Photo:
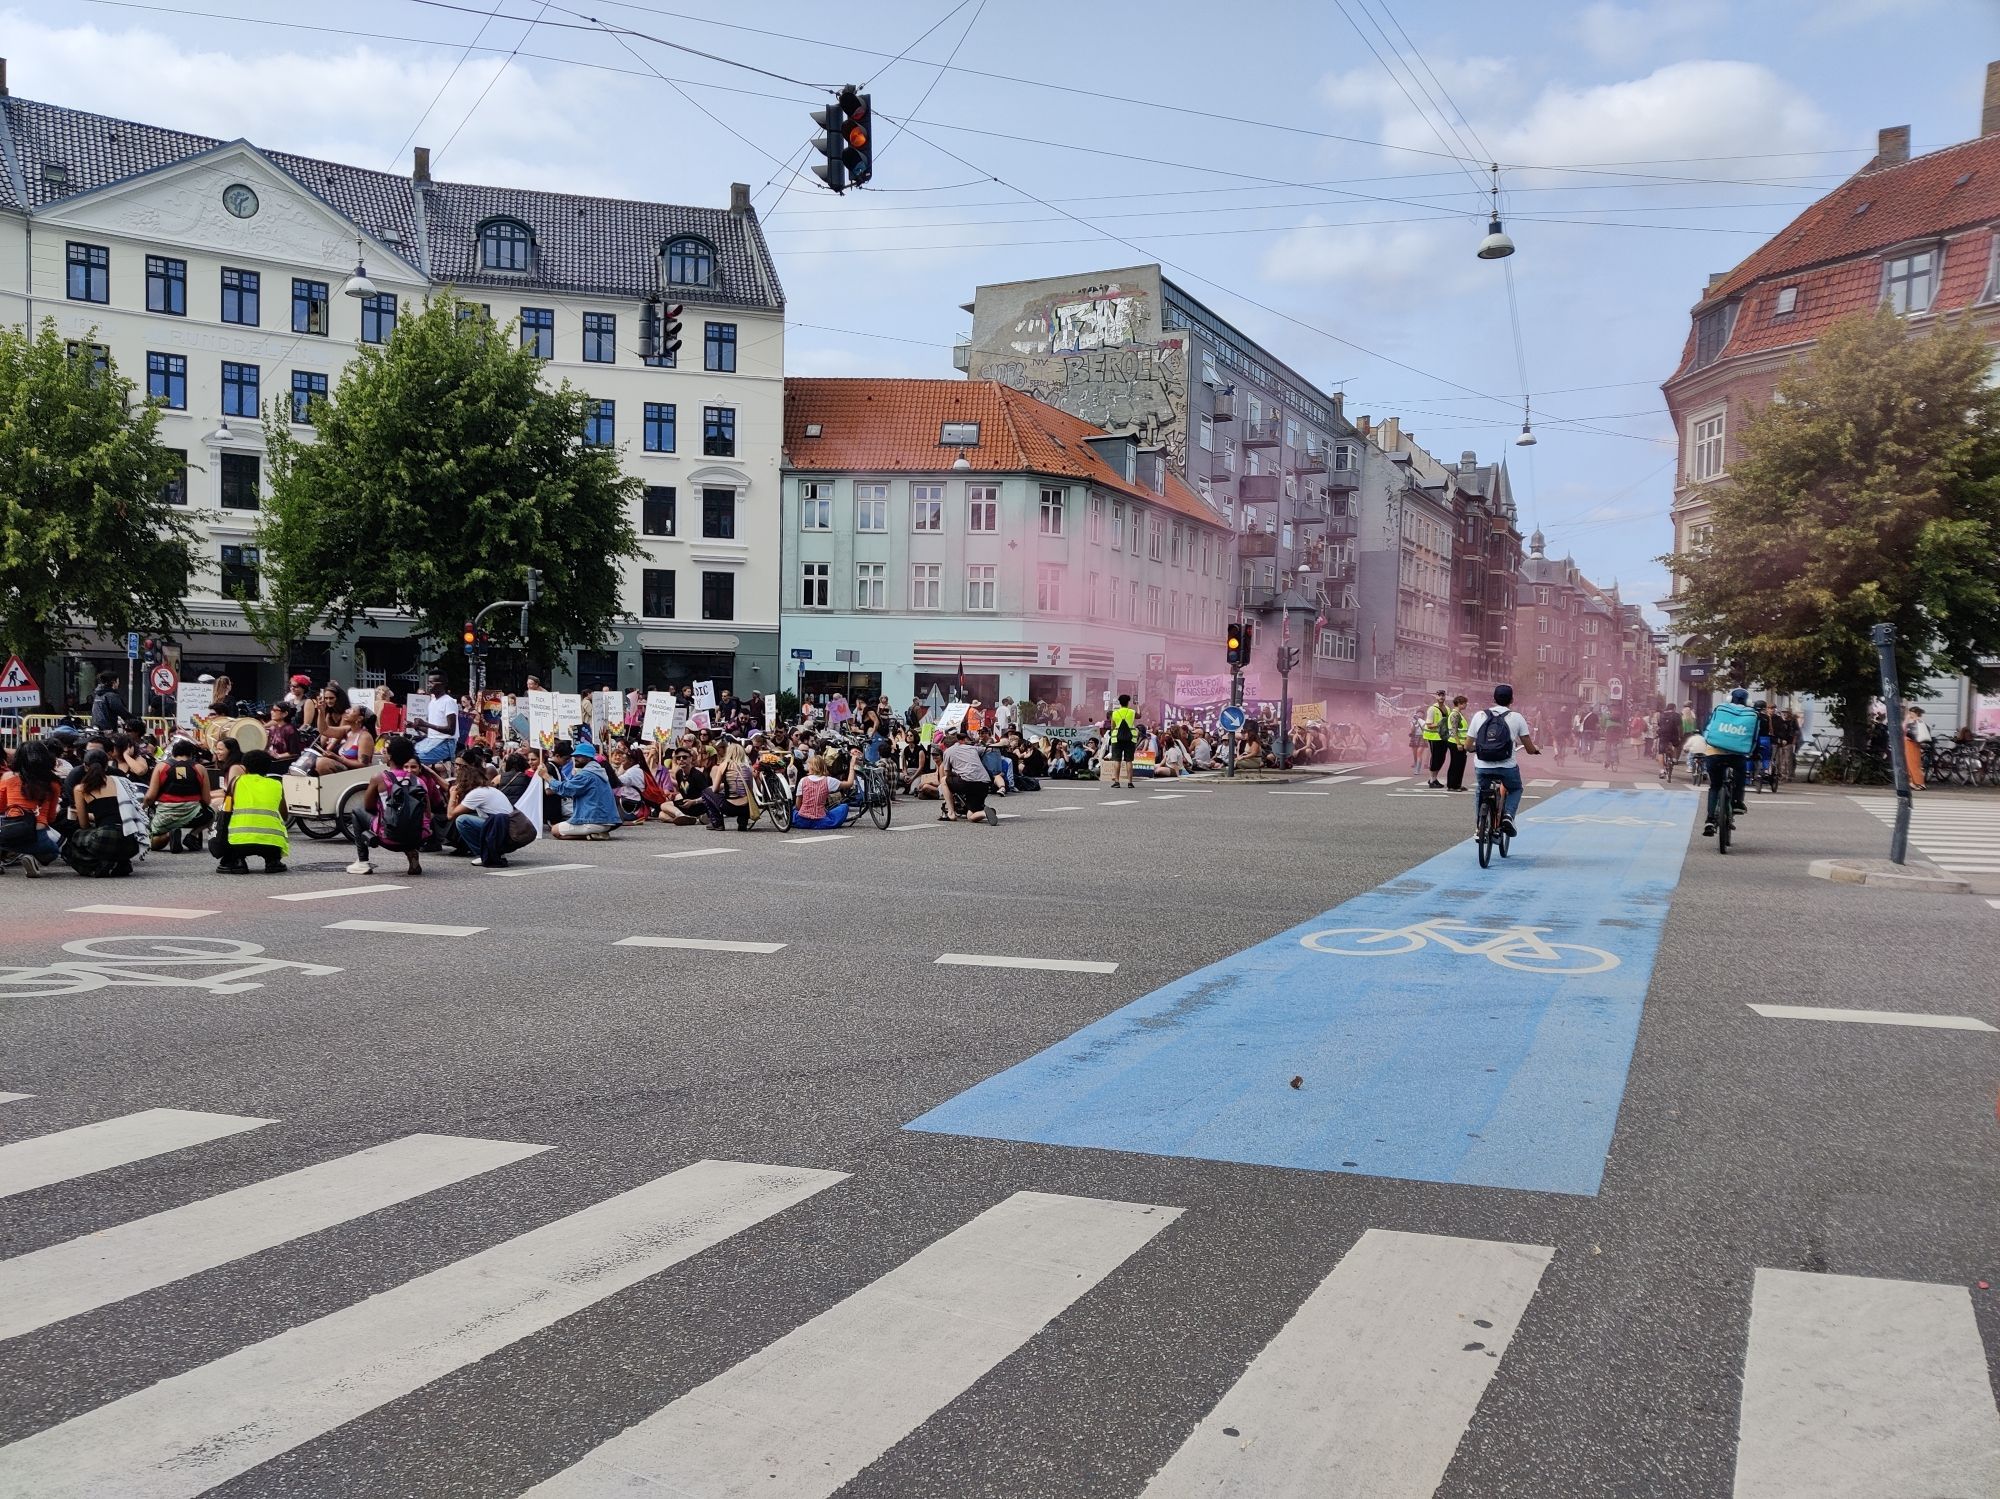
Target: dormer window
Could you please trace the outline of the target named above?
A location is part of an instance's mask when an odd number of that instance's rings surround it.
[[[947,422],[941,423],[940,445],[950,447],[977,447],[980,441],[980,423],[976,421],[968,422]]]
[[[1713,363],[1719,358],[1730,336],[1736,311],[1736,303],[1730,302],[1697,316],[1696,324],[1695,368],[1701,368]]]
[[[712,247],[704,241],[691,237],[682,237],[669,242],[665,251],[667,281],[676,285],[708,286],[713,282],[714,252]]]
[[[531,231],[524,225],[514,220],[499,219],[486,222],[479,229],[481,270],[505,273],[527,273],[531,268],[533,237]]]
[[[1779,288],[1776,294],[1773,311],[1775,317],[1788,317],[1795,313],[1798,307],[1799,289],[1795,284]]]
[[[1885,264],[1883,296],[1897,315],[1918,315],[1930,311],[1936,292],[1939,256],[1936,248],[1926,248],[1888,260]]]

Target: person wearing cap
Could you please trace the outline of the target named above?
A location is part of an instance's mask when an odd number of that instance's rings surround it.
[[[605,839],[621,822],[614,790],[608,777],[596,761],[594,749],[579,743],[572,748],[568,774],[557,777],[552,766],[544,764],[543,773],[554,793],[572,802],[571,816],[550,828],[550,836],[560,840]]]
[[[1748,757],[1756,748],[1758,720],[1745,688],[1738,687],[1731,690],[1728,701],[1717,704],[1702,735],[1709,749],[1706,757],[1709,786],[1707,816],[1703,836],[1714,836],[1723,794],[1731,795],[1733,810],[1740,815],[1747,812],[1745,775]],[[1733,778],[1733,786],[1725,793],[1725,788]]]
[[[296,673],[288,679],[287,691],[281,702],[290,707],[295,715],[302,715],[305,707],[312,697],[311,679],[306,673]]]

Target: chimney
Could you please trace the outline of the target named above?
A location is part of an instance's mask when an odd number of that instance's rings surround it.
[[[427,186],[431,185],[430,152],[428,147],[418,146],[414,148],[412,180],[416,186]]]
[[[1989,62],[1986,73],[1981,123],[1981,137],[2000,135],[2000,60]],[[4,60],[0,60],[0,93],[4,93]]]
[[[744,183],[731,183],[729,212],[739,217],[748,215],[750,211],[750,187]]]
[[[1331,396],[1335,416],[1344,419],[1344,392],[1336,391]],[[4,63],[0,63],[0,68],[4,68]],[[2000,68],[2000,63],[1995,65]]]
[[[5,97],[8,92],[6,77],[6,61],[5,57],[0,57],[0,97]],[[1993,113],[1993,106],[1991,102],[1995,87],[1994,72],[1990,70],[1988,81],[1988,112],[1989,118]],[[2000,64],[1995,64],[1994,69],[2000,69]]]
[[[1907,125],[1892,127],[1885,127],[1878,131],[1878,153],[1869,166],[1869,170],[1881,169],[1902,164],[1909,160],[1911,127]]]

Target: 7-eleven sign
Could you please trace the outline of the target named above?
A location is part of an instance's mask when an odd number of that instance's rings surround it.
[[[0,710],[21,711],[35,708],[40,705],[41,697],[39,688],[33,677],[19,657],[10,655],[0,673]]]

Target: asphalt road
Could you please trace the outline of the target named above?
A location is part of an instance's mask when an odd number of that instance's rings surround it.
[[[898,1496],[1301,1495],[1884,1499],[1999,1494],[2000,1031],[1761,1015],[1752,1003],[2000,1021],[2000,913],[1982,896],[1907,896],[1807,879],[1810,858],[1882,853],[1882,823],[1845,793],[1799,789],[1753,807],[1727,859],[1626,769],[1605,793],[1542,787],[1513,856],[1482,872],[1465,842],[1473,799],[1380,784],[1388,765],[1318,784],[1051,789],[1007,801],[1001,827],[939,826],[925,804],[835,841],[671,827],[527,851],[508,878],[435,857],[421,879],[346,876],[340,850],[301,843],[289,876],[220,879],[208,858],[152,856],[129,881],[0,877],[0,1100],[0,1175],[0,1495],[510,1496],[527,1492]],[[1143,1117],[1179,1154],[904,1128],[1004,1072],[1041,1100],[1024,1062],[1127,1006],[1177,1107]],[[1582,990],[1433,941],[1420,953],[1274,978],[1295,929],[1352,900],[1504,925],[1516,897],[1553,936],[1615,948],[1644,1002],[1627,1073],[1612,1000],[1580,1041],[1554,1027]],[[1508,982],[1537,1010],[1477,1071],[1520,1078],[1534,1109],[1493,1111],[1503,1166],[1305,1168],[1246,1160],[1282,1130],[1336,1144],[1385,1111],[1420,1138],[1464,1104],[1443,1068]],[[416,1134],[547,1148],[440,1147],[397,1198],[382,1162],[332,1166],[323,1206],[260,1184]],[[1092,1129],[1115,1128],[1135,1074],[1101,1041],[1054,1054]],[[1380,1062],[1366,1108],[1346,1058],[1299,1038],[1350,1021],[1437,1038]],[[219,966],[122,966],[77,942],[255,943]],[[1193,1028],[1137,1003],[1199,971],[1236,987]],[[1595,1190],[1492,1185],[1546,1153],[1584,1159]],[[1600,874],[1644,845],[1662,892],[1618,895]],[[1550,1122],[1588,1078],[1609,1146]],[[938,963],[942,954],[1117,966],[1113,972]],[[618,945],[632,936],[776,946],[775,951]],[[350,921],[480,928],[467,936],[339,928]],[[78,912],[90,903],[162,908],[182,915]]]

